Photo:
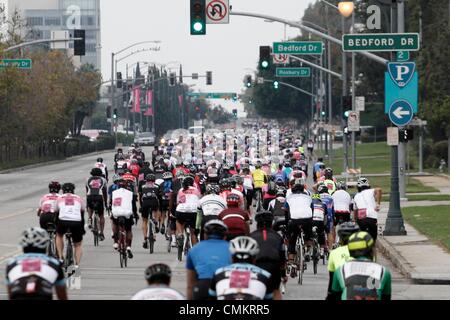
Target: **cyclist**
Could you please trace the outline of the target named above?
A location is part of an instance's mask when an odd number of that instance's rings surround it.
[[[262,206],[264,210],[268,210],[269,203],[277,197],[277,185],[274,180],[273,182],[273,178],[271,175],[270,180],[267,186],[267,193],[266,191],[263,197],[263,201]]]
[[[328,187],[322,183],[318,185],[318,193],[324,205],[326,205],[327,211],[326,209],[325,230],[327,234],[328,246],[330,249],[333,247],[335,235],[334,224],[334,207],[333,198],[330,196]]]
[[[67,293],[63,270],[60,262],[46,254],[50,238],[47,232],[41,228],[29,228],[23,232],[20,244],[23,250],[23,254],[9,260],[6,267],[6,282],[9,300],[52,300],[53,296],[53,289],[55,289],[56,296],[60,300],[67,300]]]
[[[304,234],[304,238],[307,249],[307,253],[305,257],[305,261],[309,261],[312,242],[312,211],[311,207],[312,201],[311,197],[305,192],[303,179],[297,179],[293,181],[292,192],[286,199],[284,207],[288,215],[288,241],[289,239],[288,250],[289,264],[291,268],[291,277],[295,278],[296,274],[295,269],[296,268],[293,264],[296,253],[296,245],[297,239],[300,233],[300,226],[302,229]]]
[[[337,226],[337,232],[339,239],[339,244],[340,246],[330,252],[328,259],[329,282],[328,287],[328,294],[332,293],[331,292],[332,283],[335,271],[346,262],[350,260],[350,255],[347,244],[350,236],[360,230],[359,226],[353,222],[345,222]]]
[[[162,178],[163,173],[168,171],[168,169],[166,165],[164,164],[164,160],[162,157],[154,166],[153,170],[156,178],[158,179]]]
[[[239,207],[240,201],[239,196],[231,192],[227,197],[226,201],[228,208],[222,211],[219,215],[219,219],[223,221],[227,225],[228,229],[227,236],[227,240],[229,241],[239,236],[248,235],[249,233],[249,222],[250,218],[248,212],[244,210]]]
[[[242,172],[243,180],[244,193],[246,201],[246,210],[250,212],[250,209],[254,195],[254,189],[253,178],[251,174],[250,173],[250,169],[246,167],[245,167]]]
[[[254,189],[255,197],[258,192],[260,194],[261,202],[263,197],[262,191],[262,189],[268,182],[268,178],[266,174],[261,168],[261,163],[262,162],[258,161],[255,166],[255,170],[252,173],[253,182],[254,186]]]
[[[125,218],[125,226],[127,247],[126,250],[129,258],[132,259],[133,255],[131,249],[133,234],[132,236],[133,214],[133,185],[128,181],[122,179],[118,183],[119,189],[112,192],[111,202],[112,204],[112,209],[111,209],[113,226],[114,244],[113,246],[116,251],[119,247],[118,240],[119,242],[119,227],[118,223],[120,218]]]
[[[173,183],[173,176],[171,172],[165,172],[163,175],[163,183],[161,183],[159,192],[160,196],[159,201],[160,199],[160,221],[162,222],[161,227],[161,234],[165,234],[166,230],[165,223],[166,219],[166,215],[169,211],[170,203],[171,196],[173,191],[172,187]],[[169,229],[169,224],[173,223],[171,230],[175,230],[175,221],[168,218],[168,227]]]
[[[313,194],[312,197],[313,224],[313,228],[315,227],[318,229],[316,230],[318,237],[318,242],[320,246],[320,256],[323,257],[326,244],[325,233],[327,206],[322,200],[319,194]]]
[[[206,195],[201,198],[198,208],[197,212],[196,229],[201,230],[200,235],[200,239],[203,240],[204,238],[204,226],[208,221],[218,219],[219,214],[227,207],[227,203],[219,194],[220,190],[218,185],[211,184],[206,186]]]
[[[210,164],[212,165],[208,167],[207,172],[208,182],[211,183],[218,183],[219,181],[217,165],[217,164],[215,161]]]
[[[321,167],[325,168],[325,164],[323,162],[323,158],[320,157],[316,163],[314,164],[313,169],[313,176],[314,182],[317,182],[317,175],[319,171],[320,173]]]
[[[210,285],[209,294],[213,299],[222,300],[270,300],[274,297],[270,287],[270,273],[256,266],[256,258],[259,252],[259,247],[257,242],[253,239],[249,237],[238,237],[230,242],[230,250],[232,257],[232,264],[218,269],[215,273]]]
[[[126,169],[124,174],[122,175],[122,179],[128,183],[130,191],[134,192],[133,193],[133,198],[132,202],[133,210],[133,215],[136,221],[138,221],[139,217],[137,213],[138,192],[137,183],[137,178],[133,175],[129,169]]]
[[[95,167],[101,169],[103,177],[108,181],[108,170],[106,164],[103,163],[104,159],[100,157],[99,157],[96,162]]]
[[[361,231],[351,235],[348,242],[348,248],[350,255],[353,259],[345,263],[336,270],[334,274],[329,300],[391,300],[391,275],[389,270],[381,265],[373,262],[375,241],[368,232]]]
[[[286,177],[290,177],[291,174],[293,169],[292,170],[291,163],[289,161],[285,161],[283,168],[283,171]]]
[[[191,235],[192,245],[195,245],[197,242],[197,238],[195,233],[195,229],[197,212],[200,196],[198,189],[194,187],[194,179],[188,175],[187,177],[183,179],[182,184],[183,188],[179,190],[177,197],[176,217],[177,241],[179,246],[183,246],[184,240],[184,230],[186,227],[190,229]]]
[[[153,174],[153,170],[150,168],[150,164],[148,161],[144,161],[146,162],[143,162],[143,167],[139,169],[138,183],[139,183],[138,187],[145,183],[145,177],[149,174]]]
[[[188,253],[186,265],[187,271],[187,298],[191,300],[204,300],[209,298],[208,292],[210,284],[216,270],[231,263],[231,256],[229,250],[229,244],[225,240],[227,227],[222,221],[215,219],[205,224],[204,229],[205,239],[191,249]]]
[[[50,182],[49,186],[49,193],[45,195],[40,199],[39,206],[37,213],[39,217],[40,225],[42,229],[47,230],[49,224],[56,224],[57,208],[57,201],[60,197],[59,193],[62,186],[57,182]]]
[[[81,261],[82,253],[82,240],[85,233],[84,225],[84,221],[85,206],[80,196],[74,194],[75,190],[75,185],[72,183],[65,183],[62,187],[63,195],[61,195],[57,202],[57,208],[59,212],[56,231],[56,247],[59,259],[63,261],[64,241],[64,235],[70,231],[73,242],[75,254],[74,255],[75,261],[74,272],[77,273]]]
[[[233,177],[229,179],[231,184],[231,193],[233,193],[239,196],[240,200],[239,207],[244,210],[245,210],[245,201],[243,192],[241,192],[240,188],[237,183],[239,181],[237,180],[241,178],[240,176],[236,176],[238,177]]]
[[[350,195],[347,191],[347,184],[343,181],[337,182],[337,189],[332,196],[334,204],[335,218],[335,225],[338,225],[344,222],[347,222],[351,220],[350,209],[352,200]]]
[[[310,156],[314,155],[313,154],[314,148],[314,144],[313,140],[309,139],[311,140],[308,140],[307,145],[307,149]]]
[[[104,234],[104,227],[105,223],[104,214],[104,210],[107,205],[108,196],[107,195],[107,183],[106,179],[102,175],[102,171],[98,168],[93,168],[91,171],[91,177],[87,180],[86,187],[86,194],[87,200],[86,200],[88,212],[88,219],[89,229],[92,229],[92,216],[95,210],[99,218],[100,222],[100,229],[99,240],[102,241],[105,239]]]
[[[182,182],[184,178],[184,174],[185,175],[183,171],[178,171],[175,176],[175,177],[172,182],[172,190],[171,197],[169,203],[169,207],[170,213],[169,218],[174,224],[175,228],[173,228],[172,242],[171,246],[173,247],[177,247],[176,236],[176,215],[177,199],[178,193],[182,187]]]
[[[127,164],[125,160],[125,156],[123,154],[119,154],[117,157],[117,159],[115,162],[115,173],[120,175],[124,174],[126,167],[127,169]]]
[[[318,184],[322,183],[326,185],[329,191],[330,196],[331,195],[336,191],[337,187],[337,182],[336,178],[333,177],[333,170],[330,168],[326,168],[324,171],[324,175],[318,179]]]
[[[160,205],[159,201],[159,197],[160,187],[155,184],[155,174],[148,174],[145,178],[146,183],[141,187],[140,196],[140,200],[142,219],[142,229],[144,237],[143,248],[146,249],[148,248],[148,223],[149,219],[153,220],[155,224],[156,233],[159,232],[159,228],[153,216],[153,214],[159,210]],[[156,234],[153,234],[154,240],[156,240]]]
[[[284,165],[280,164],[278,165],[278,169],[273,175],[275,179],[275,181],[280,180],[282,180],[285,185],[288,181],[288,176],[286,176],[286,174],[283,170],[283,166]]]
[[[170,287],[171,280],[172,274],[170,267],[165,264],[158,263],[149,266],[145,271],[145,278],[148,284],[148,287],[140,291],[133,296],[130,300],[186,300],[186,298],[179,292],[171,288]]]
[[[285,222],[286,218],[286,211],[284,210],[284,206],[286,199],[286,190],[283,188],[279,188],[277,191],[277,198],[273,200],[269,203],[269,206],[268,211],[272,212],[274,216],[274,221],[275,225],[278,225],[281,221]]]
[[[137,179],[139,178],[139,173],[141,168],[139,164],[137,159],[132,159],[129,168],[128,168],[133,176]]]
[[[120,157],[124,157],[123,150],[122,148],[118,148],[117,151],[117,152],[114,156],[114,161],[115,163],[118,162],[118,161]]]
[[[358,181],[357,184],[358,193],[354,196],[353,203],[353,210],[355,218],[358,224],[362,231],[366,231],[370,234],[374,241],[376,241],[378,232],[377,227],[377,223],[378,213],[380,210],[380,206],[382,195],[382,190],[379,188],[371,188],[370,186],[369,179],[361,177]]]
[[[273,213],[269,211],[263,211],[265,212],[260,212],[255,215],[255,220],[257,223],[257,230],[251,233],[250,237],[254,239],[258,244],[260,250],[257,256],[255,265],[271,273],[271,276],[269,284],[269,291],[273,291],[273,300],[281,300],[280,285],[283,278],[283,282],[287,282],[286,271],[286,253],[283,245],[284,241],[280,235],[272,229],[274,217]]]

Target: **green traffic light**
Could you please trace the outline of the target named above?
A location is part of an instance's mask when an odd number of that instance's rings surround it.
[[[203,24],[200,22],[195,22],[193,26],[193,29],[197,32],[201,32],[203,29]]]
[[[350,113],[350,111],[346,111],[344,114],[345,117],[348,118]]]
[[[268,68],[269,64],[269,62],[267,61],[262,61],[261,65],[263,69],[264,67],[264,69]]]
[[[273,84],[275,89],[279,89],[279,82],[277,81],[276,80]]]

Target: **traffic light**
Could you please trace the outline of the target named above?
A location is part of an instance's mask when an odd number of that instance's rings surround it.
[[[348,119],[350,112],[351,110],[352,112],[352,96],[343,96],[342,99],[343,113],[343,117],[344,119]]]
[[[401,129],[403,130],[399,130],[399,142],[407,142],[411,140],[413,140],[414,136],[413,134],[413,130],[411,129]]]
[[[110,119],[111,117],[111,106],[107,106],[106,111],[107,119]]]
[[[322,111],[321,114],[324,118],[326,116],[326,112],[324,111]]]
[[[233,109],[232,112],[235,119],[239,118],[238,117],[238,110],[237,109]]]
[[[213,84],[212,81],[212,71],[207,71],[206,74],[206,83],[207,85],[211,85]]]
[[[273,84],[274,89],[278,90],[279,88],[279,82],[278,81],[274,81]]]
[[[169,82],[170,82],[170,86],[172,87],[176,85],[176,73],[170,73]]]
[[[113,115],[113,119],[116,120],[118,119],[118,109],[116,108],[115,107]]]
[[[191,25],[190,27],[191,31],[191,35],[205,35],[206,33],[206,9],[205,4],[206,0],[191,0]]]
[[[75,40],[74,43],[74,55],[77,56],[85,56],[86,48],[85,40],[86,38],[85,34],[85,30],[74,30],[74,38],[82,38],[82,40]]]
[[[246,79],[245,83],[248,88],[250,88],[252,85],[252,78],[249,74],[247,77],[246,75]]]
[[[119,89],[123,88],[122,74],[121,72],[117,72],[117,88]]]
[[[271,51],[271,47],[269,46],[260,46],[260,65],[262,69],[268,69],[270,65]]]

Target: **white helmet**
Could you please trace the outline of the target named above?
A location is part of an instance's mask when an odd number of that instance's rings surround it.
[[[230,241],[230,252],[232,256],[240,260],[246,260],[252,257],[255,257],[259,252],[259,247],[257,242],[253,239],[249,237],[244,236],[240,236]]]
[[[369,182],[367,178],[362,177],[360,178],[359,178],[357,183],[357,187],[360,188],[365,186],[366,187],[370,187],[370,186]]]
[[[50,240],[50,238],[46,230],[43,229],[38,227],[33,227],[26,230],[22,233],[22,237],[20,243],[20,244],[23,248],[32,247],[30,248],[42,249],[46,249]]]

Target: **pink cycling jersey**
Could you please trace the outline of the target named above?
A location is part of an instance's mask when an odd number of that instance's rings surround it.
[[[54,193],[50,193],[45,195],[41,198],[39,204],[40,202],[39,207],[42,213],[53,213],[57,212],[57,202],[60,196],[59,194]]]

